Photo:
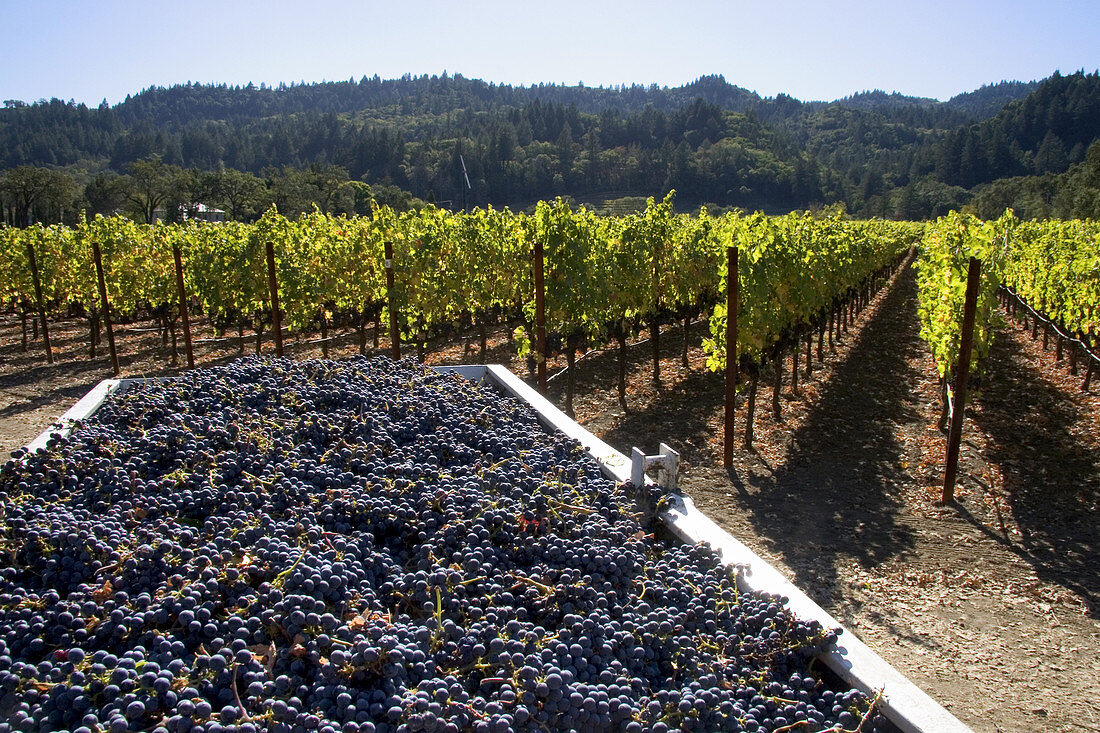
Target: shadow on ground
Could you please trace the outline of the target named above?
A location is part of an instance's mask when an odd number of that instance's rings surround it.
[[[698,500],[748,517],[759,537],[766,538],[769,550],[789,560],[813,556],[816,577],[793,577],[795,583],[804,587],[836,584],[838,563],[855,560],[869,566],[903,554],[916,544],[911,528],[897,518],[905,509],[899,486],[913,479],[905,472],[910,451],[895,440],[895,424],[922,420],[915,402],[915,385],[920,376],[910,365],[921,349],[915,305],[916,289],[912,271],[905,271],[880,304],[824,387],[806,422],[793,433],[786,459],[772,469],[753,459],[754,470],[729,475],[707,467],[715,458],[707,443],[713,431],[707,421],[724,404],[722,375],[694,371],[674,386],[661,391],[643,411],[630,413],[603,434],[605,440],[621,449],[633,445],[655,449],[658,442],[673,436],[691,470],[706,472],[710,490],[696,490]],[[589,364],[579,381],[586,390],[588,378],[607,381],[618,367],[609,358],[601,370]],[[646,368],[647,348],[632,350],[630,369]],[[769,409],[770,390],[761,389],[756,413]],[[806,563],[790,562],[791,567],[804,567]]]
[[[916,287],[912,271],[907,269],[879,304],[824,387],[806,422],[794,432],[786,460],[769,472],[732,479],[738,493],[732,500],[748,511],[759,536],[766,538],[772,551],[791,561],[809,558],[817,562],[787,562],[792,568],[814,566],[816,577],[801,577],[796,569],[795,584],[805,587],[836,584],[838,563],[855,560],[868,567],[902,555],[916,545],[912,529],[898,519],[905,506],[900,487],[911,479],[906,469],[910,451],[896,441],[896,425],[921,419],[914,397],[918,374],[911,365],[921,346],[915,312]]]
[[[1084,599],[1092,616],[1100,616],[1100,526],[1097,519],[1100,508],[1100,455],[1084,446],[1072,433],[1073,426],[1083,423],[1076,405],[1060,397],[1058,389],[1030,364],[1020,343],[1010,334],[1000,333],[990,353],[987,385],[981,398],[982,409],[975,420],[991,439],[986,458],[1000,467],[1004,480],[1004,494],[1021,535],[1018,540],[1009,538],[970,514],[966,518],[1031,564],[1040,578],[1078,592]]]

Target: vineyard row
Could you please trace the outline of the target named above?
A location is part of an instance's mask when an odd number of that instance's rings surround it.
[[[540,203],[533,216],[489,209],[459,215],[432,208],[402,214],[380,206],[372,217],[344,218],[315,213],[292,221],[272,210],[254,224],[142,225],[127,219],[99,217],[79,227],[46,226],[0,230],[0,297],[29,309],[87,317],[93,350],[102,314],[91,243],[101,248],[106,299],[117,313],[148,312],[168,326],[179,317],[180,305],[172,254],[179,251],[185,292],[220,329],[250,327],[258,334],[272,323],[265,249],[272,244],[282,319],[291,330],[340,324],[357,326],[361,345],[367,324],[386,322],[402,341],[422,344],[431,336],[473,326],[482,332],[492,324],[517,323],[519,349],[531,348],[535,310],[533,252],[536,241],[544,249],[547,352],[571,354],[584,346],[621,342],[633,333],[673,319],[705,315],[712,331],[706,345],[713,370],[725,365],[725,249],[731,245],[740,251],[738,337],[741,359],[759,364],[787,346],[794,334],[823,329],[831,312],[866,286],[868,278],[914,242],[919,230],[915,225],[794,214],[783,217],[673,214],[670,197],[635,215],[607,218],[559,201]],[[35,256],[41,292],[36,292],[28,261]],[[386,263],[392,264],[393,284],[387,288]]]
[[[957,369],[964,298],[970,259],[981,262],[981,274],[978,289],[971,367],[978,370],[989,350],[999,315],[996,299],[1008,289],[1056,330],[1068,348],[1083,350],[1088,356],[1097,353],[1097,339],[1100,335],[1100,221],[1020,221],[1008,212],[997,221],[983,221],[968,215],[953,213],[928,225],[921,242],[918,262],[921,335],[928,343],[940,373],[947,383]]]
[[[1071,364],[1075,364],[1078,347],[1091,359],[1083,388],[1087,390],[1091,380],[1100,306],[1100,248],[1096,245],[1100,223],[1089,221],[1067,221],[1021,222],[1009,210],[997,221],[986,221],[953,212],[926,227],[917,262],[921,335],[928,343],[941,377],[943,393],[940,429],[949,423],[942,503],[952,503],[971,370],[980,378],[983,358],[988,355],[1000,316],[996,302],[1010,290],[1020,303],[1038,304],[1047,323],[1059,333],[1058,354],[1065,343],[1071,351]]]

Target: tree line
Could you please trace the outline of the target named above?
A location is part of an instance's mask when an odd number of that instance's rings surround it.
[[[368,214],[372,205],[384,204],[402,212],[425,204],[397,186],[350,180],[346,169],[335,165],[314,165],[301,169],[287,167],[269,170],[262,177],[234,169],[207,171],[167,164],[156,155],[128,164],[123,175],[109,171],[98,173],[82,184],[66,171],[24,165],[0,173],[0,223],[22,227],[34,222],[75,224],[99,215],[123,214],[143,223],[158,221],[176,223],[192,218],[208,218],[215,214],[217,219],[250,222],[272,206],[292,218],[315,209],[327,214]]]
[[[1078,73],[1029,84],[1004,82],[943,102],[868,91],[834,103],[802,102],[785,95],[764,99],[712,75],[678,88],[493,85],[459,76],[378,78],[272,88],[192,84],[146,90],[117,105],[93,108],[55,100],[27,104],[10,99],[0,111],[0,170],[32,166],[70,175],[88,211],[96,211],[96,197],[111,199],[114,177],[134,177],[133,167],[155,160],[209,180],[239,173],[248,191],[262,184],[271,203],[281,199],[293,213],[304,199],[324,210],[354,211],[357,186],[343,185],[332,202],[321,179],[334,173],[345,180],[456,208],[491,205],[526,209],[536,201],[565,195],[586,203],[678,191],[677,206],[780,212],[842,203],[856,215],[922,219],[989,200],[982,190],[1008,177],[1059,176],[1084,163],[1089,146],[1100,136],[1100,83],[1096,74]],[[57,217],[73,197],[60,189],[42,215]],[[18,221],[21,202],[5,199],[5,209]],[[192,181],[186,188],[211,198],[211,188]],[[261,208],[233,210],[233,218],[253,217]],[[1055,178],[1050,185],[1074,185],[1080,178]]]

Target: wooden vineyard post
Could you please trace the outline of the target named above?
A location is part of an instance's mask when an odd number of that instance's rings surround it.
[[[103,314],[108,338],[109,350],[113,369],[116,376],[120,375],[120,368],[117,356],[106,286],[102,263],[101,253],[98,241],[93,239],[92,243],[94,262],[97,274],[98,287]]]
[[[691,319],[689,315],[683,315],[683,336],[681,360],[681,364],[684,369],[689,369],[689,344],[688,340],[689,336],[689,331]]]
[[[1077,361],[1077,349],[1072,337],[1067,342],[1067,347],[1069,354],[1069,371],[1071,375],[1076,376],[1078,375]],[[1063,331],[1069,331],[1063,325]]]
[[[536,238],[534,245],[534,271],[536,310],[536,352],[538,391],[544,395],[547,391],[546,335],[545,326],[545,294],[544,271],[544,256],[543,245],[540,239]]]
[[[36,258],[32,242],[28,240],[26,244],[29,263],[31,270],[33,285],[35,290],[36,304],[41,325],[49,364],[54,363],[50,338],[41,285]]]
[[[266,244],[266,253],[272,317],[272,323],[274,331],[276,350],[276,356],[283,357],[283,346],[281,324],[281,317],[278,296],[278,287],[274,252],[273,243],[269,240]]]
[[[795,334],[792,357],[791,390],[792,396],[796,398],[800,397],[798,386],[800,351],[800,346],[799,337]]]
[[[725,399],[723,461],[723,467],[728,470],[733,467],[733,448],[735,437],[735,428],[736,388],[738,377],[737,340],[738,334],[737,316],[739,304],[738,250],[736,246],[727,246],[727,311],[726,344]]]
[[[659,245],[654,245],[652,284],[654,296],[653,311],[651,322],[651,336],[653,359],[653,367],[652,384],[659,389],[661,384],[660,373],[660,273]]]
[[[824,360],[823,349],[824,349],[826,321],[823,313],[819,318],[818,331],[818,338],[816,350],[817,361],[823,364]]]
[[[176,276],[177,289],[180,306],[180,314],[182,322],[188,363],[189,368],[194,368],[193,350],[189,320],[188,301],[183,276],[181,253],[177,242],[173,242],[173,254]]]
[[[971,257],[969,263],[960,345],[960,350],[957,368],[954,399],[946,454],[944,482],[941,503],[946,504],[954,501],[954,489],[956,480],[961,441],[962,424],[964,415],[977,302],[981,271],[981,263],[977,258]]]
[[[389,312],[389,335],[391,346],[391,355],[394,360],[400,360],[400,331],[398,325],[398,314],[396,309],[393,252],[392,243],[387,239],[384,243],[384,266],[386,274],[387,300],[387,305]]]
[[[813,341],[813,335],[814,331],[811,324],[811,328],[808,330],[806,338],[806,370],[805,375],[807,380],[811,378],[813,373],[813,357],[812,353]]]
[[[1081,391],[1088,392],[1090,387],[1094,372],[1096,368],[1096,358],[1093,353],[1093,349],[1086,349],[1087,366],[1085,378],[1081,388]],[[1090,338],[1088,340],[1091,345],[1095,348],[1095,340]],[[1088,338],[1087,336],[1083,336],[1082,339]]]
[[[659,389],[661,385],[660,370],[660,318],[658,312],[659,306],[659,302],[655,302],[654,307],[655,309],[651,319],[651,340],[653,364],[652,384]]]

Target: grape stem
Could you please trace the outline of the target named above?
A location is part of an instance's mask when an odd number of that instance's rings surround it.
[[[877,705],[882,698],[884,690],[880,689],[875,692],[875,695],[867,709],[863,715],[859,723],[852,733],[861,733],[869,721]]]
[[[513,573],[511,576],[520,583],[526,583],[537,588],[547,595],[551,595],[555,592],[552,587],[524,576]]]
[[[462,586],[468,585],[483,581],[487,579],[487,576],[481,576],[472,578],[462,581],[455,583],[455,585]]]
[[[569,504],[555,499],[547,499],[550,503],[561,509],[565,509],[584,514],[591,514],[596,513],[596,509]]]
[[[304,548],[294,563],[287,569],[277,575],[273,582],[274,586],[279,587],[284,583],[286,578],[301,562],[306,554],[306,550]]]
[[[237,672],[240,665],[235,665],[233,669],[231,681],[232,683],[232,689],[235,700],[243,718],[246,721],[250,721],[251,719],[240,698],[237,686]]]

